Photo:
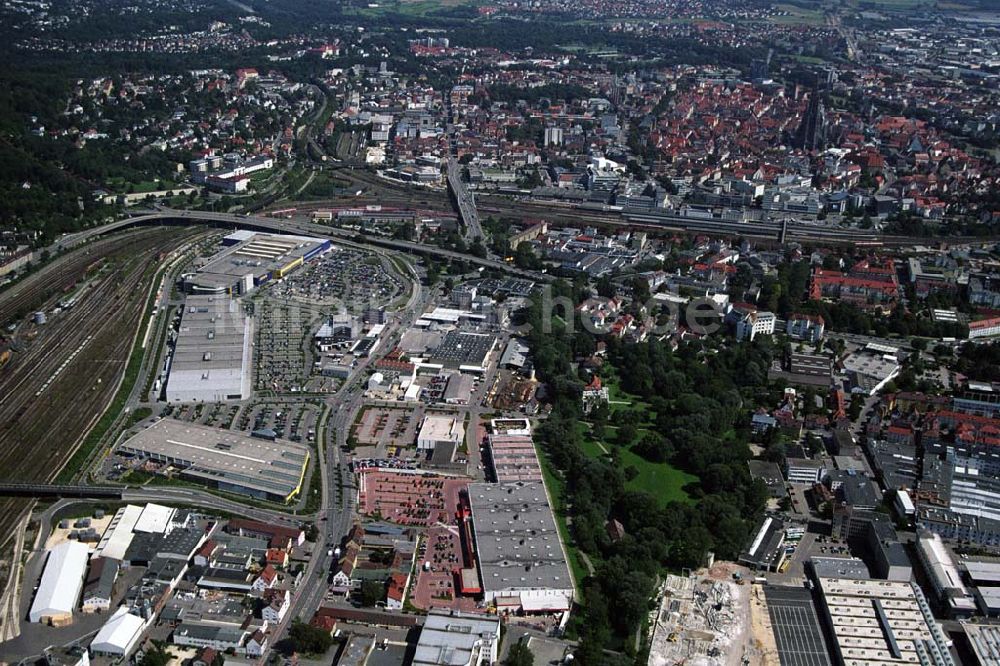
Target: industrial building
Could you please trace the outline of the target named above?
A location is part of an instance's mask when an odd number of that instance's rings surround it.
[[[765,517],[746,550],[739,557],[739,562],[754,570],[767,571],[778,571],[785,559],[784,543],[785,531],[783,522],[774,517]]]
[[[417,436],[417,447],[419,451],[433,451],[440,447],[450,447],[459,448],[464,440],[465,436],[465,429],[462,421],[458,418],[452,416],[438,415],[429,415],[425,417]]]
[[[574,597],[574,585],[558,533],[555,518],[542,482],[497,484],[474,483],[469,488],[475,543],[485,601],[501,610],[532,612],[569,611]]]
[[[899,374],[901,367],[898,348],[869,342],[864,348],[848,354],[841,359],[845,375],[848,377],[852,393],[861,393],[869,396],[874,395]]]
[[[119,563],[112,559],[101,557],[95,557],[90,560],[89,569],[83,589],[81,609],[86,613],[101,612],[110,610],[113,594],[114,584],[119,571]]]
[[[441,664],[449,664],[455,666],[477,666],[497,663],[500,638],[500,623],[497,616],[470,615],[433,609],[427,616],[420,633],[412,661],[413,666],[427,666]]]
[[[61,626],[72,622],[72,614],[81,593],[89,555],[89,547],[76,541],[67,541],[56,546],[50,550],[29,615],[30,622],[51,624],[55,626]]]
[[[541,468],[534,446],[531,434],[492,434],[488,438],[490,462],[495,478],[499,483],[526,481],[538,482],[543,479]]]
[[[167,381],[166,398],[168,402],[215,402],[248,399],[251,394],[251,319],[245,315],[239,303],[224,296],[189,296],[185,303]]]
[[[300,493],[309,457],[309,447],[285,440],[270,441],[245,436],[229,431],[164,419],[155,423],[118,446],[119,453],[137,456],[158,462],[166,463],[178,469],[180,476],[221,490],[276,501],[288,501]]]
[[[952,555],[939,535],[922,529],[917,531],[917,552],[926,577],[941,608],[949,617],[968,617],[976,613],[976,604],[972,593],[963,582],[958,568]]]
[[[819,618],[814,605],[811,591],[800,586],[791,587],[772,585],[768,585],[763,588],[779,661],[782,665],[795,666],[831,666],[831,661]]]
[[[142,636],[145,626],[144,620],[135,615],[129,613],[127,606],[121,606],[100,629],[91,644],[90,649],[95,656],[103,656],[121,659],[127,656],[134,650]]]
[[[839,528],[840,538],[848,542],[853,552],[861,556],[876,577],[895,581],[906,582],[911,580],[913,576],[912,567],[905,548],[899,540],[898,535],[892,522],[888,515],[876,511],[854,510],[849,506],[835,508],[835,528]]]
[[[927,666],[954,666],[955,662],[949,652],[949,641],[933,616],[929,605],[917,583],[880,580],[865,580],[818,576],[817,580],[822,606],[838,661],[845,666],[886,666],[890,664],[921,664]]]
[[[134,536],[134,528],[144,508],[136,505],[128,505],[118,510],[103,535],[95,551],[94,558],[101,557],[121,562]]]
[[[1000,562],[992,560],[983,560],[971,558],[967,558],[962,561],[961,569],[962,567],[968,580],[975,585],[1000,586]]]
[[[224,249],[210,259],[195,272],[182,276],[182,284],[185,292],[192,294],[211,294],[215,295],[244,294],[273,279],[280,279],[298,267],[331,249],[331,244],[329,240],[301,236],[272,234],[241,230],[226,236],[223,240]]]
[[[826,474],[826,464],[822,460],[788,457],[786,461],[787,479],[789,483],[804,484],[813,485],[822,481]]]
[[[972,623],[963,623],[962,627],[967,637],[974,655],[977,661],[978,666],[1000,666],[1000,626],[995,625]]]
[[[456,330],[448,332],[444,339],[428,356],[429,363],[439,364],[443,367],[468,372],[482,373],[486,371],[489,356],[496,345],[497,339],[495,335],[483,333],[476,333]]]

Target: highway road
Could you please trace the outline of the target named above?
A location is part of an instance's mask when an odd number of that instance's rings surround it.
[[[198,211],[160,209],[155,212],[133,216],[81,232],[64,236],[47,248],[54,253],[69,249],[98,236],[136,226],[164,224],[206,224],[236,228],[250,228],[275,233],[301,234],[333,239],[342,245],[370,250],[374,246],[411,254],[428,255],[450,260],[460,260],[473,265],[496,270],[518,277],[539,281],[553,281],[552,276],[522,269],[500,260],[483,258],[416,242],[367,236],[362,242],[355,233],[303,220],[291,220]]]
[[[461,168],[454,157],[449,157],[447,164],[447,182],[456,203],[460,217],[466,228],[466,236],[469,241],[485,238],[483,233],[473,195],[466,186],[461,177]]]

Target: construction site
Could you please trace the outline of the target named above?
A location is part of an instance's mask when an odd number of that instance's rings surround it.
[[[750,643],[750,587],[747,570],[731,563],[719,563],[710,568],[687,575],[668,575],[660,588],[660,600],[653,625],[648,666],[739,666],[743,664],[761,663]]]

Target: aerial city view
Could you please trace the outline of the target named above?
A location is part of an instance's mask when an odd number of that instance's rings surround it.
[[[0,663],[48,666],[1000,666],[1000,0],[2,0],[0,21]]]

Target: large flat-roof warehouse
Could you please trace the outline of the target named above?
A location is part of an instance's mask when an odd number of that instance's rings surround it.
[[[309,447],[285,440],[272,441],[244,436],[230,431],[165,419],[157,422],[118,446],[118,451],[177,466],[182,469],[181,476],[222,490],[270,500],[287,501],[299,493],[309,457]]]
[[[488,363],[489,356],[496,346],[497,339],[495,335],[454,330],[448,332],[444,339],[428,356],[428,360],[432,363],[440,364],[447,368],[473,372],[484,372]]]
[[[819,576],[817,580],[822,597],[822,607],[832,634],[835,651],[840,663],[846,666],[888,666],[892,664],[923,664],[929,666],[954,666],[945,634],[932,615],[928,602],[916,583],[869,579],[830,578]]]
[[[184,290],[192,294],[219,294],[246,293],[269,280],[281,278],[299,266],[331,248],[330,240],[301,236],[272,234],[241,230],[224,237],[223,243],[226,247],[195,272],[183,276]]]
[[[559,537],[554,516],[542,482],[499,484],[476,483],[468,486],[475,539],[485,600],[499,608],[522,609],[526,612],[569,610],[574,596],[574,585]]]
[[[245,399],[251,396],[250,349],[251,341],[250,318],[245,315],[239,303],[226,296],[191,296],[186,299],[166,386],[166,398],[168,402],[214,402]]]

